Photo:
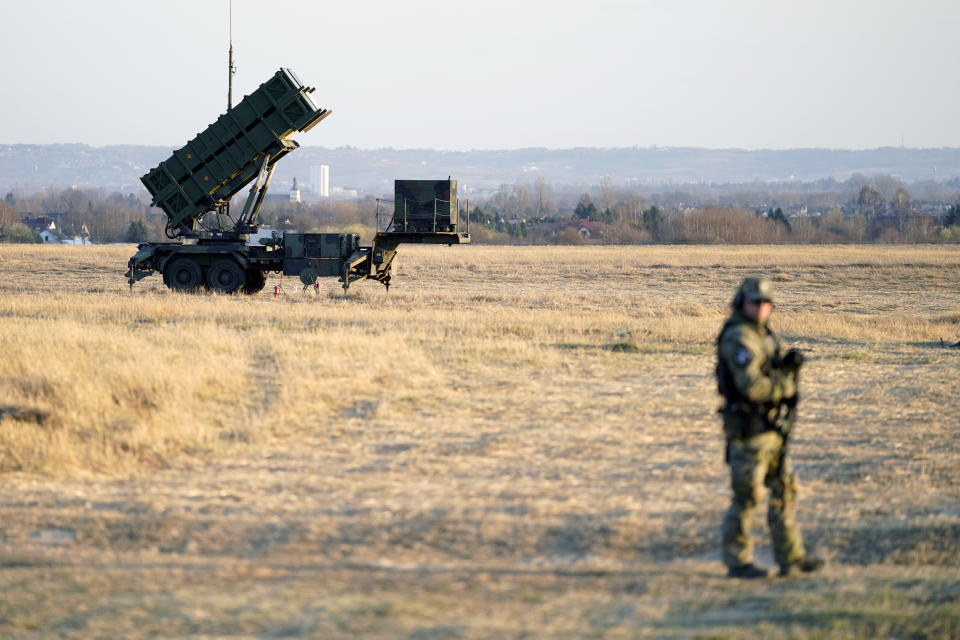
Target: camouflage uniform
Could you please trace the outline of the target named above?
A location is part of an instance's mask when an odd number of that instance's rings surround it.
[[[781,367],[781,345],[775,334],[764,323],[746,315],[741,307],[743,299],[772,301],[772,286],[766,278],[747,278],[734,300],[734,312],[724,325],[717,342],[718,367],[717,372],[720,391],[724,395],[723,426],[727,441],[727,461],[730,467],[733,498],[722,524],[723,559],[733,577],[762,577],[767,571],[753,566],[753,542],[748,530],[754,510],[762,498],[762,486],[769,487],[770,497],[767,518],[771,533],[775,558],[785,576],[791,568],[804,561],[804,550],[800,532],[794,520],[795,478],[783,454],[784,439],[777,429],[781,404],[797,395],[795,373]],[[737,569],[748,569],[757,573],[738,576]]]

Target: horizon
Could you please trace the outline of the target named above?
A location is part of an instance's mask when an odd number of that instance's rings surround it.
[[[924,183],[950,185],[960,178],[960,148],[923,149],[883,148],[868,150],[807,149],[791,150],[712,150],[692,147],[620,148],[583,147],[568,149],[531,148],[518,150],[442,151],[431,149],[367,149],[351,146],[333,148],[307,145],[280,162],[273,178],[274,189],[290,187],[295,176],[303,186],[309,184],[314,167],[325,164],[330,167],[331,185],[365,192],[384,192],[396,177],[430,179],[450,175],[473,190],[490,190],[505,185],[542,180],[555,187],[599,185],[605,181],[627,188],[657,188],[664,185],[815,185],[827,180],[837,183],[887,177],[909,184]],[[122,145],[94,147],[80,143],[60,143],[48,145],[0,145],[0,189],[22,188],[30,191],[56,185],[119,189],[124,192],[142,190],[139,178],[169,156],[173,149],[158,145]]]
[[[389,146],[369,147],[347,144],[335,146],[301,143],[298,149],[326,149],[333,150],[354,149],[364,151],[429,151],[443,153],[475,153],[541,151],[557,152],[579,150],[666,150],[731,151],[751,153],[762,152],[793,152],[806,151],[849,152],[853,153],[890,150],[919,151],[941,151],[960,150],[960,146],[918,147],[895,145],[886,145],[866,148],[810,147],[777,148],[711,147],[684,145],[634,145],[612,146],[583,145],[568,147],[555,147],[535,146],[508,148],[481,148],[451,149],[432,147],[395,147]],[[0,141],[0,147],[14,147],[23,146],[30,147],[65,146],[87,147],[93,149],[106,149],[112,147],[127,147],[168,148],[173,150],[183,147],[190,139],[186,139],[178,145],[127,143],[116,143],[97,145],[81,142],[54,142],[50,143],[22,142],[13,143]]]

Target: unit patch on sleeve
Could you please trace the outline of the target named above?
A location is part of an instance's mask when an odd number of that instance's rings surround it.
[[[742,367],[748,365],[752,359],[752,355],[749,349],[741,346],[736,352],[734,356],[734,360],[737,365]]]

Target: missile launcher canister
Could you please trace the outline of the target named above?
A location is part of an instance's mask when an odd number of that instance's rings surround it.
[[[308,131],[332,112],[316,105],[309,94],[314,90],[303,85],[290,69],[281,68],[277,73],[168,158],[140,179],[153,197],[152,204],[163,210],[168,218],[168,236],[198,237],[197,221],[202,215],[223,205],[233,196],[258,176],[261,158],[268,157],[270,166],[299,145],[289,137],[295,132]]]

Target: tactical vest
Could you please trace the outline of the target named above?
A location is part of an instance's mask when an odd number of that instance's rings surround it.
[[[724,398],[724,407],[720,410],[725,416],[725,429],[728,437],[745,437],[776,428],[770,416],[775,405],[752,402],[741,393],[734,382],[733,374],[726,362],[720,355],[720,345],[728,329],[739,324],[739,320],[731,317],[725,323],[717,339],[717,361],[715,372],[719,394]],[[773,352],[762,364],[761,371],[764,376],[769,376],[776,366],[779,355],[778,345],[775,344]],[[772,333],[768,328],[764,327],[766,339],[771,339]]]

